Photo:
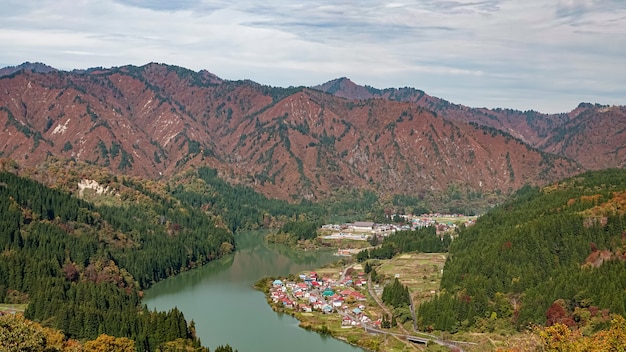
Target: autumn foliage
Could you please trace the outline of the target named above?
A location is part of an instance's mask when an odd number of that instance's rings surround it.
[[[555,351],[564,352],[619,351],[626,351],[626,319],[620,315],[615,315],[612,320],[610,329],[600,331],[590,336],[584,336],[580,330],[572,330],[564,324],[558,323],[542,329],[538,329],[537,331],[542,340],[544,351],[550,352]]]

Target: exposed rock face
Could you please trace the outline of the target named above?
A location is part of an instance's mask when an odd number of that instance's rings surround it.
[[[99,184],[97,181],[93,180],[85,179],[83,179],[77,184],[78,188],[78,193],[81,198],[84,194],[85,189],[93,190],[96,194],[105,194],[109,192],[109,188]]]
[[[141,67],[128,66],[117,68],[67,72],[52,71],[46,74],[25,70],[0,78],[0,156],[15,159],[27,165],[35,165],[53,155],[106,166],[114,172],[132,174],[156,179],[170,176],[184,169],[206,165],[217,168],[223,177],[232,182],[250,185],[269,196],[292,200],[325,198],[341,189],[373,189],[383,197],[401,193],[423,196],[449,192],[509,192],[526,183],[542,184],[583,171],[576,161],[542,152],[536,146],[570,156],[571,144],[550,139],[553,124],[561,125],[566,134],[576,117],[568,116],[536,115],[535,130],[527,123],[514,124],[519,113],[499,112],[494,124],[482,123],[494,119],[461,118],[463,109],[474,110],[446,103],[453,114],[443,115],[442,101],[415,90],[390,90],[380,95],[374,89],[355,86],[351,88],[356,99],[349,99],[306,88],[273,88],[246,81],[225,81],[206,71],[195,72],[173,66],[149,64]],[[624,111],[620,107],[617,112],[605,112],[616,118]],[[594,123],[584,122],[584,127],[593,129]],[[623,131],[614,140],[623,139]],[[340,95],[341,87],[332,93]]]

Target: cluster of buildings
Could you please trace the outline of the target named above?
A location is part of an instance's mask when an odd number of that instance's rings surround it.
[[[333,238],[365,239],[370,235],[375,234],[384,236],[397,231],[413,230],[431,226],[435,226],[438,234],[455,229],[458,226],[452,222],[445,223],[437,220],[439,218],[451,219],[465,217],[465,215],[459,214],[447,214],[433,213],[435,214],[411,215],[392,215],[391,218],[398,216],[404,220],[405,225],[389,224],[377,224],[373,222],[358,222],[342,224],[328,224],[321,226],[324,230],[341,231],[326,237]],[[470,218],[464,224],[469,227],[475,223],[475,218]]]
[[[354,279],[348,274],[337,280],[327,277],[319,278],[316,272],[311,272],[307,275],[302,273],[297,281],[285,281],[278,279],[273,281],[269,294],[270,299],[276,304],[280,304],[284,309],[305,312],[318,312],[326,314],[340,314],[342,318],[342,327],[360,326],[364,324],[379,325],[380,321],[374,322],[365,314],[367,297],[361,291],[367,287],[367,281],[364,273],[359,273]]]

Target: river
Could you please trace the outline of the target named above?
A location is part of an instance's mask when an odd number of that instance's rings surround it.
[[[254,289],[252,285],[264,276],[285,276],[291,273],[295,274],[304,270],[311,270],[338,259],[329,252],[316,253],[295,251],[284,246],[265,244],[263,240],[264,231],[243,231],[236,234],[237,250],[234,254],[196,269],[165,280],[156,284],[146,292],[143,301],[149,308],[164,311],[176,307],[183,312],[188,320],[194,319],[197,333],[203,344],[213,351],[217,346],[228,344],[240,352],[285,351],[294,350],[301,352],[335,351],[340,352],[348,351],[353,352],[363,351],[344,342],[299,328],[297,320],[289,315],[274,312],[266,302],[263,293]]]

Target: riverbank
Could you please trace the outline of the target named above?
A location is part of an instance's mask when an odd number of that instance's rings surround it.
[[[374,260],[369,262],[377,272],[380,284],[370,281],[360,265],[347,258],[313,271],[304,271],[297,275],[267,277],[260,280],[255,284],[255,288],[264,292],[267,303],[274,311],[295,317],[302,328],[341,340],[370,351],[447,351],[452,350],[472,352],[481,351],[505,350],[527,344],[530,335],[511,332],[465,332],[452,335],[444,332],[420,333],[415,330],[414,316],[404,319],[399,318],[409,314],[385,305],[381,300],[384,284],[397,279],[410,290],[412,303],[417,306],[422,302],[430,299],[437,294],[446,255],[441,253],[405,253],[388,260]],[[397,324],[390,327],[383,327],[384,316],[390,322],[392,315],[398,315]]]
[[[264,292],[267,302],[274,311],[290,315],[298,319],[300,327],[347,342],[370,351],[390,351],[417,350],[418,346],[406,340],[407,331],[399,326],[383,330],[381,326],[385,320],[390,320],[389,315],[370,293],[370,286],[373,291],[382,290],[379,285],[370,283],[360,264],[341,265],[336,263],[317,270],[284,277],[266,277],[256,283],[255,288]]]
[[[302,240],[298,240],[290,234],[278,232],[276,233],[270,233],[265,236],[265,241],[269,244],[276,244],[285,245],[295,250],[302,251],[312,251],[333,249],[337,250],[337,255],[342,256],[350,256],[364,249],[372,248],[372,245],[366,240],[369,238],[361,235],[356,236],[346,233],[334,233],[323,230],[318,230],[318,236],[312,239]]]
[[[236,234],[236,251],[225,260],[216,261],[197,269],[186,272],[158,283],[145,292],[144,302],[149,308],[166,311],[176,307],[195,322],[196,331],[203,344],[213,350],[218,346],[228,344],[240,351],[286,351],[296,349],[300,352],[332,351],[337,352],[363,352],[363,350],[341,341],[310,331],[298,328],[298,321],[290,315],[275,313],[265,302],[263,294],[251,286],[264,276],[285,277],[324,266],[339,259],[330,251],[297,251],[285,246],[267,244],[263,238],[269,231],[242,231]]]

